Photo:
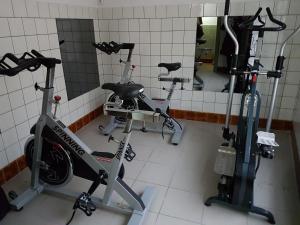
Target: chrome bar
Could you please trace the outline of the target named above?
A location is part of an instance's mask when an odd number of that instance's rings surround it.
[[[236,78],[236,74],[232,74],[230,80],[230,84],[229,95],[227,101],[226,116],[225,125],[225,129],[228,129],[229,127],[231,114],[233,98],[235,83]],[[228,24],[228,15],[225,15],[224,18],[224,22],[225,28],[228,33],[233,41],[234,41],[235,47],[235,56],[237,56],[239,52],[239,45],[238,41],[236,37],[231,29]],[[234,70],[236,70],[236,68],[231,68]]]

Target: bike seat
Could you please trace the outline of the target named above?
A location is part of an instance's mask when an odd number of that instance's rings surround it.
[[[106,83],[102,85],[102,89],[106,90],[110,90],[114,92],[117,96],[118,95],[121,100],[124,100],[137,97],[138,95],[144,91],[144,86],[139,84],[129,84],[111,83]]]
[[[175,63],[160,63],[159,62],[158,67],[163,67],[167,69],[168,71],[169,72],[179,70],[177,69],[181,68],[181,63],[179,62]]]

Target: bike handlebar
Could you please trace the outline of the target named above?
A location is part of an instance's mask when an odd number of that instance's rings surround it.
[[[14,76],[20,72],[26,69],[32,72],[37,70],[42,65],[46,66],[48,68],[53,67],[57,64],[61,64],[61,60],[54,58],[49,58],[45,57],[41,54],[38,52],[32,49],[31,53],[27,52],[26,52],[19,58],[17,58],[14,54],[10,53],[5,54],[1,60],[0,61],[0,75]],[[16,65],[12,65],[12,63],[14,64]]]
[[[275,19],[269,7],[266,8],[266,10],[268,17],[270,20],[272,22],[277,25],[279,26],[275,27],[264,27],[265,24],[266,23],[261,20],[260,14],[262,10],[261,6],[253,17],[252,15],[249,19],[248,19],[240,24],[239,27],[242,28],[248,29],[252,31],[267,31],[272,32],[284,30],[286,28],[286,24],[279,20]],[[262,25],[253,25],[253,23],[257,18],[261,24]]]
[[[92,45],[101,51],[104,52],[109,55],[113,53],[118,53],[121,49],[125,49],[132,50],[134,48],[135,44],[133,43],[121,43],[119,44],[113,41],[112,41],[108,43],[107,42],[97,43],[92,43]]]

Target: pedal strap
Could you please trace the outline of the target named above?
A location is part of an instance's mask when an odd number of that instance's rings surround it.
[[[73,206],[73,212],[71,217],[67,223],[65,224],[68,225],[69,225],[73,219],[77,209],[79,209],[84,212],[87,216],[91,216],[93,211],[97,210],[96,209],[96,205],[92,202],[90,195],[90,194],[84,192],[80,194],[80,195],[76,200]]]

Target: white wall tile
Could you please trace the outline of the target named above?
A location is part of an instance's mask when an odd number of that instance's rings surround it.
[[[179,5],[179,17],[190,17],[191,15],[191,5],[185,4],[187,5]]]
[[[28,115],[28,118],[32,118],[38,115],[39,114],[39,110],[40,110],[38,106],[36,101],[35,101],[33,102],[32,102],[26,105],[26,111]]]
[[[140,27],[140,31],[149,31],[150,29],[150,20],[148,19],[140,19],[139,21]]]
[[[48,19],[46,20],[47,26],[47,30],[49,34],[57,33],[57,30],[56,23],[55,19]]]
[[[184,41],[183,42],[184,38],[184,31],[173,31],[173,43],[183,43]]]
[[[21,87],[19,76],[14,76],[12,77],[5,77],[5,81],[7,89],[7,90],[9,93],[20,89]]]
[[[161,25],[162,27],[161,23],[161,19],[150,19],[150,31],[161,31]]]
[[[197,18],[185,18],[185,30],[196,30],[197,26]]]
[[[162,5],[163,6],[156,6],[156,18],[166,18],[167,16],[167,11],[166,6]]]
[[[35,22],[34,19],[30,18],[23,18],[22,21],[23,19],[23,23],[25,34],[26,35],[35,35],[37,33],[36,28]]]
[[[18,91],[13,92],[9,94],[9,98],[12,109],[15,109],[16,108],[24,105],[24,100],[22,90],[18,90]]]
[[[55,3],[49,3],[49,13],[51,18],[59,18],[59,5]]]
[[[291,0],[290,4],[289,13],[292,14],[300,14],[300,2],[296,0]]]
[[[39,50],[39,48],[37,36],[26,36],[25,40],[26,39],[27,46],[29,50],[36,49],[34,50]]]
[[[178,10],[178,6],[176,5],[169,5],[166,7],[167,11],[167,17],[178,17],[178,12],[179,14]]]
[[[6,37],[4,38],[0,38],[0,56],[2,56],[7,53],[9,52],[13,52],[13,50],[12,39],[10,37]]]
[[[118,7],[114,7],[113,10],[113,19],[121,19],[123,16],[122,8]]]
[[[131,7],[124,7],[123,10],[123,18],[133,18],[134,17],[133,14],[133,8]]]
[[[161,32],[152,32],[150,33],[151,37],[150,36],[151,43],[161,43],[161,39],[160,35],[161,37]]]
[[[143,7],[134,7],[134,18],[145,18],[144,15],[144,11]]]
[[[67,5],[61,4],[59,4],[59,12],[60,18],[68,18],[68,10]]]
[[[204,16],[216,16],[217,14],[217,5],[214,3],[205,3],[204,6]]]
[[[8,20],[11,33],[12,36],[15,36],[24,35],[24,31],[23,27],[22,20],[21,18],[9,18]]]
[[[29,136],[30,132],[29,133],[30,129],[28,121],[25,122],[16,126],[17,133],[19,140],[20,140],[28,136]]]
[[[191,7],[191,17],[199,17],[203,16],[203,4],[192,4]]]
[[[244,14],[247,15],[254,15],[257,11],[259,7],[259,2],[247,2],[246,0],[245,5],[244,9],[245,7]]]
[[[12,112],[6,112],[8,113],[1,114],[0,117],[0,128],[1,132],[2,132],[11,128],[14,127],[14,121],[13,117]]]
[[[10,31],[8,22],[7,18],[0,18],[0,37],[6,37],[10,36]]]
[[[25,36],[21,36],[17,37],[12,37],[13,46],[14,48],[14,52],[17,54],[21,54],[27,51],[27,46]]]
[[[184,43],[195,43],[196,37],[196,31],[185,31],[184,39]]]
[[[216,94],[217,93],[213,92],[204,91],[203,96],[204,94],[203,99],[203,101],[206,102],[215,102],[216,100]]]
[[[222,114],[226,114],[226,104],[219,103],[215,103],[215,113]]]
[[[245,8],[244,2],[233,2],[230,6],[230,15],[233,16],[237,16],[244,15],[244,6]]]
[[[0,151],[0,169],[1,169],[7,165],[8,165],[8,161],[6,155],[7,154],[3,151]]]
[[[49,7],[49,3],[45,2],[38,2],[38,6],[39,16],[43,18],[49,18],[50,16]]]
[[[173,21],[173,30],[184,30],[184,18],[174,18]]]
[[[37,32],[37,34],[46,34],[48,33],[47,26],[47,20],[45,19],[35,19],[36,28]]]
[[[10,146],[6,149],[6,153],[8,161],[11,162],[13,161],[20,156],[21,156],[20,146],[18,142],[16,143],[15,143]]]
[[[155,6],[148,6],[144,7],[145,18],[154,18],[156,17]]]
[[[12,0],[12,2],[14,14],[15,17],[26,17],[27,15],[26,7],[25,2],[25,0]]]
[[[16,130],[15,128],[12,128],[2,133],[3,143],[5,148],[6,148],[15,143],[19,140],[18,139],[17,135]]]
[[[215,111],[215,104],[213,103],[204,102],[203,105],[203,112],[205,112],[214,113]]]
[[[39,49],[42,50],[47,50],[51,47],[50,46],[48,35],[38,35],[38,39]]]
[[[168,18],[166,19],[162,19],[162,31],[172,31],[173,29],[173,23],[172,19]]]
[[[11,0],[1,0],[0,15],[2,17],[13,17],[13,9]]]

